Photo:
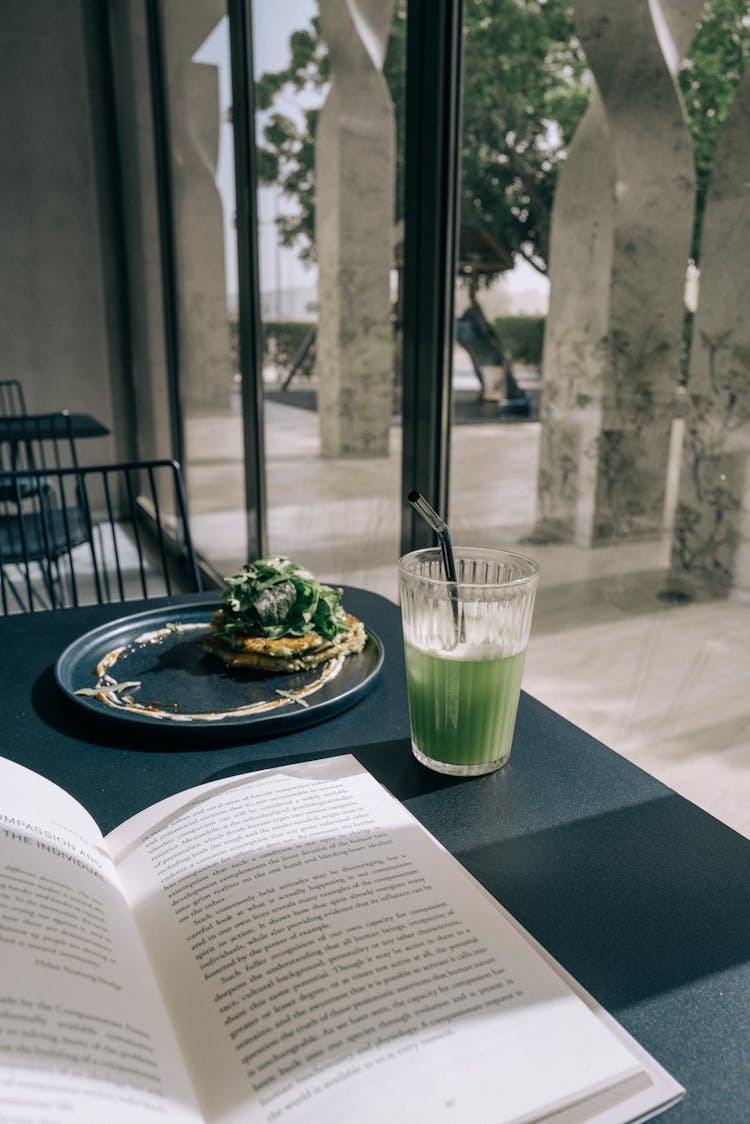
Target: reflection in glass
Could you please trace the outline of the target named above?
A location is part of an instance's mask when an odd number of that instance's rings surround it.
[[[378,5],[370,28],[333,17],[342,5],[301,3],[280,12],[278,4],[257,0],[254,7],[261,187],[259,194],[261,300],[264,325],[265,433],[269,540],[272,553],[286,554],[329,581],[353,583],[395,595],[400,503],[400,425],[396,413],[398,344],[393,325],[395,226],[394,192],[396,136],[392,87],[403,73],[403,5],[399,5],[394,39],[386,5]]]
[[[224,4],[170,1],[163,5],[163,31],[167,81],[177,303],[180,397],[184,429],[184,466],[196,549],[221,571],[227,559],[243,558],[245,527],[240,410],[237,375],[237,255],[235,217],[233,140],[231,118],[231,79],[228,24]]]
[[[455,352],[450,521],[455,539],[522,551],[540,562],[541,578],[526,673],[527,690],[721,818],[750,832],[746,809],[735,799],[736,761],[747,754],[747,709],[733,686],[748,670],[746,649],[736,642],[746,623],[739,605],[722,599],[690,604],[684,593],[710,566],[713,589],[727,582],[726,561],[735,546],[739,436],[726,430],[744,396],[746,357],[736,335],[744,317],[730,313],[743,286],[734,281],[728,255],[747,263],[733,196],[746,155],[738,138],[721,145],[750,46],[747,4],[710,0],[704,5],[619,5],[594,2],[571,9],[556,0],[541,4],[493,0],[466,5],[464,106],[463,217],[513,254],[514,268],[498,272],[463,253],[459,287],[458,344],[473,326],[459,317],[477,300],[503,357],[487,343]],[[507,366],[532,403],[527,416],[510,409]],[[701,271],[700,282],[683,295],[691,257]],[[670,587],[670,552],[684,584]],[[699,244],[704,221],[711,243]],[[654,421],[666,419],[658,438]]]

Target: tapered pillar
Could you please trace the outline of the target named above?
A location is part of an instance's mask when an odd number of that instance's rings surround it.
[[[179,364],[181,391],[185,407],[228,406],[234,370],[232,360],[225,274],[224,224],[221,200],[216,183],[220,118],[218,67],[194,61],[196,52],[225,14],[225,4],[219,0],[168,0],[163,15],[168,85],[170,138],[172,149],[171,171],[174,191],[174,231],[180,347]]]
[[[747,305],[750,283],[750,69],[741,82],[716,147],[704,217],[701,245],[699,302],[695,318],[688,386],[688,402],[671,560],[670,589],[694,597],[734,596],[750,600],[750,322]]]
[[[331,86],[319,116],[315,143],[316,225],[319,315],[316,350],[316,372],[319,380],[318,407],[322,456],[387,456],[393,387],[393,350],[390,301],[390,277],[394,212],[394,121],[392,103],[382,73],[391,15],[389,0],[320,0],[321,29],[329,51]]]
[[[554,204],[550,256],[551,295],[543,363],[542,439],[538,485],[538,538],[570,539],[584,546],[633,535],[650,536],[661,533],[674,400],[679,373],[685,275],[693,221],[694,181],[691,145],[683,108],[665,53],[672,54],[672,67],[687,47],[701,7],[697,0],[661,5],[665,22],[660,43],[648,0],[616,5],[602,0],[575,0],[576,26],[597,86],[561,172]]]

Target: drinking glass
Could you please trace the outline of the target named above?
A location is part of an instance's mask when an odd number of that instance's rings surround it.
[[[478,775],[499,769],[509,759],[539,573],[537,562],[520,555],[493,549],[462,547],[453,549],[457,582],[447,580],[440,548],[419,549],[404,556],[399,563],[400,589],[412,747],[417,759],[434,770],[454,775]]]

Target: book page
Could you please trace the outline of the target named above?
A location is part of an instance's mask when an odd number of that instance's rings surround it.
[[[154,979],[97,825],[79,804],[55,785],[21,766],[0,757],[0,1120],[14,1124],[113,1124],[170,1120],[188,1123],[201,1118]]]
[[[389,796],[351,757],[343,757],[228,779],[167,800],[118,828],[107,839],[137,923],[154,964],[206,1119],[224,1123],[352,1120],[381,1123],[389,1117],[416,1122],[493,1120],[521,1122],[574,1105],[611,1086],[647,1083],[633,1055],[574,994],[490,898],[393,797]]]

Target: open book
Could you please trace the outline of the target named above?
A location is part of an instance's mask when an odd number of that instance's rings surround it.
[[[681,1087],[569,978],[432,836],[349,755],[235,777],[191,789],[148,808],[103,838],[92,818],[73,798],[39,775],[0,757],[0,1119],[6,1124],[146,1124],[153,1122],[410,1122],[621,1122],[646,1119],[681,1096]]]

